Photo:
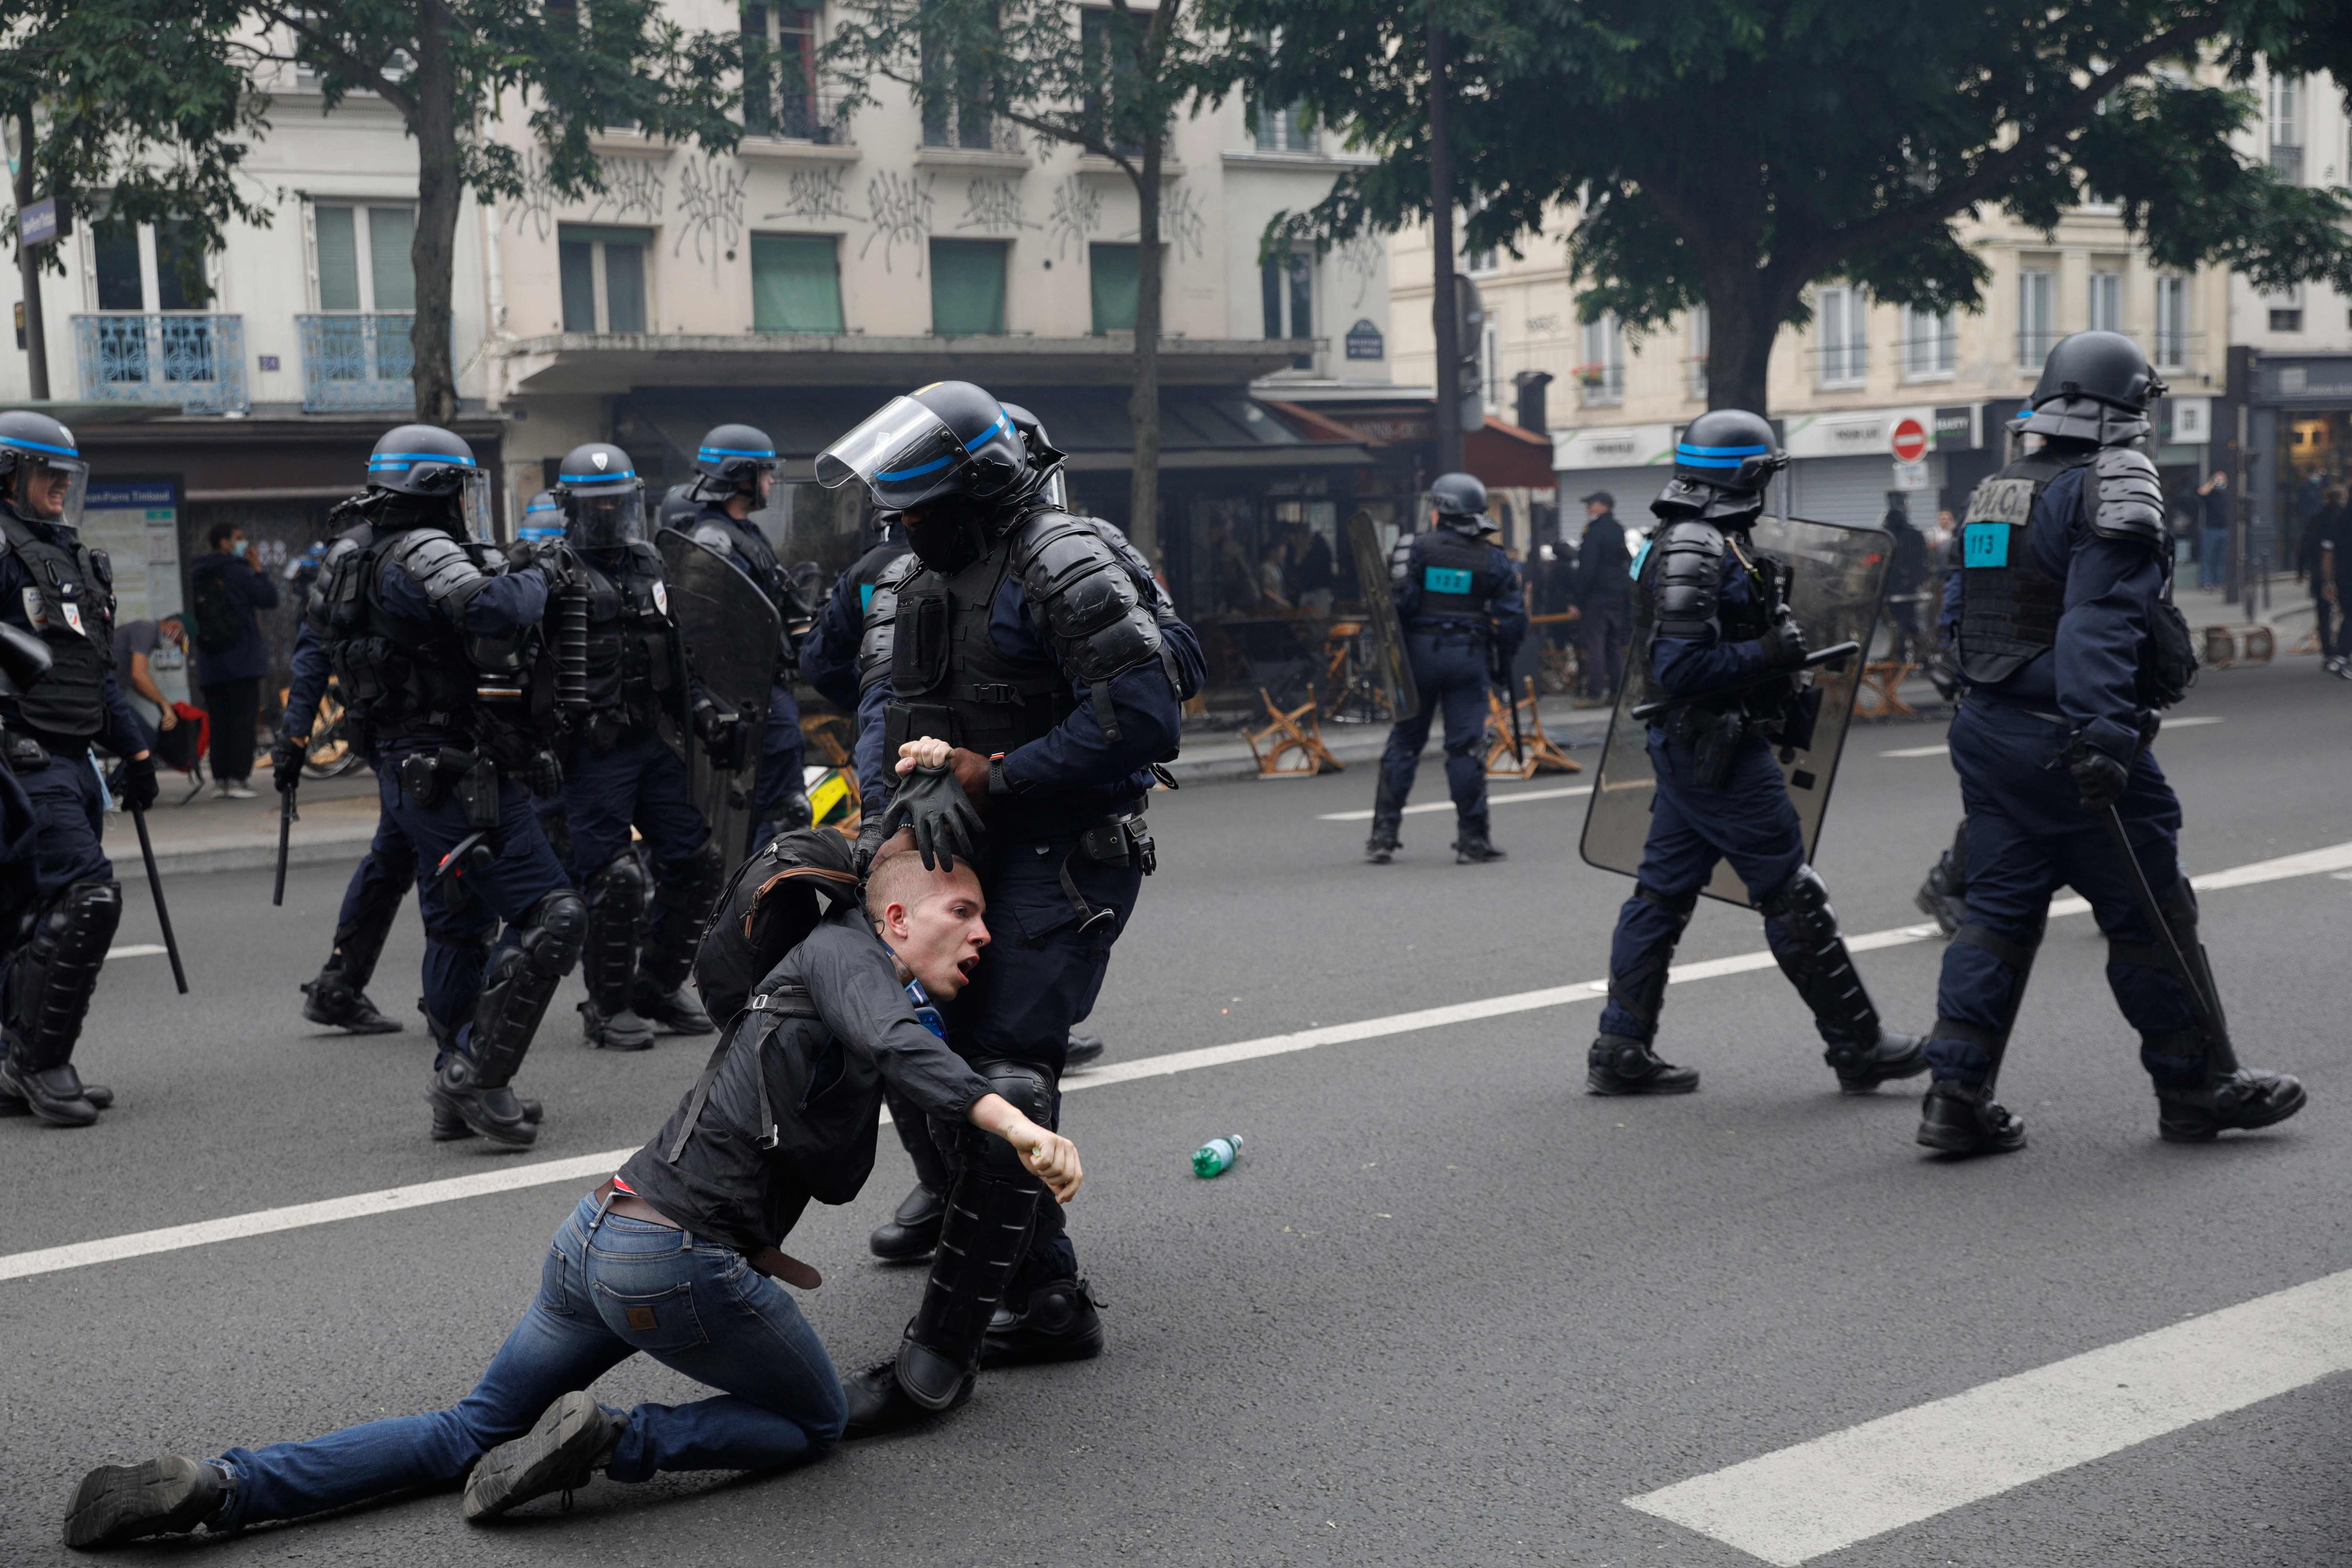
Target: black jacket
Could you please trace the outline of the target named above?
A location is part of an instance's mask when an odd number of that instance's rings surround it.
[[[885,1079],[929,1115],[960,1121],[989,1087],[918,1018],[887,949],[852,905],[825,919],[769,973],[748,1009],[730,1023],[698,1088],[682,1100],[657,1137],[628,1159],[618,1174],[623,1184],[687,1229],[749,1254],[781,1244],[810,1199],[839,1205],[855,1197],[871,1171]],[[776,1141],[772,1151],[760,1146],[772,1123],[761,1114],[761,1082],[762,1074]],[[756,1005],[777,996],[815,1017]]]
[[[1604,512],[1589,522],[1578,548],[1577,573],[1571,592],[1574,604],[1589,610],[1632,603],[1631,557],[1623,527],[1612,512]]]

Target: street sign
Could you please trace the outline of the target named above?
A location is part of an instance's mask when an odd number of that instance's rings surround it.
[[[1893,489],[1909,492],[1920,492],[1932,489],[1928,464],[1924,461],[1898,461],[1893,464]]]
[[[1904,464],[1916,463],[1925,456],[1928,443],[1927,432],[1918,418],[1906,416],[1896,423],[1891,433],[1890,445],[1894,457]]]
[[[57,208],[54,197],[35,202],[25,207],[19,215],[20,244],[28,247],[52,244],[58,237]]]

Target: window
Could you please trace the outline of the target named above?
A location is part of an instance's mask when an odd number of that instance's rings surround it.
[[[1270,339],[1312,339],[1315,335],[1314,318],[1313,257],[1308,251],[1293,251],[1286,259],[1278,258],[1261,265],[1261,293],[1265,336]],[[1294,356],[1293,368],[1311,369],[1312,354]]]
[[[2087,320],[2089,330],[2119,332],[2123,331],[2123,276],[2118,270],[2093,269],[2088,278]]]
[[[2268,308],[2268,327],[2272,332],[2300,332],[2303,329],[2303,297],[2302,285],[2296,283],[2284,291],[2265,296]]]
[[[2054,272],[2045,268],[2027,268],[2021,271],[2018,351],[2019,368],[2038,372],[2054,342]]]
[[[1906,380],[1946,379],[1955,374],[1957,360],[1957,324],[1954,313],[1927,311],[1906,306],[1901,318],[1903,368]]]
[[[2186,363],[2188,279],[2182,276],[2167,274],[2156,279],[2155,362],[2159,368],[2179,368]]]
[[[166,311],[207,310],[213,298],[206,274],[206,258],[192,226],[175,219],[153,225],[138,225],[118,218],[100,218],[93,226],[92,259],[98,305],[100,311],[142,311],[151,309]]]
[[[1293,104],[1279,110],[1260,105],[1255,107],[1255,146],[1259,151],[1307,153],[1318,152],[1317,133],[1309,113],[1302,105]]]
[[[1703,401],[1707,397],[1707,361],[1710,350],[1711,320],[1707,307],[1702,305],[1693,309],[1688,317],[1689,351],[1686,360],[1686,394],[1692,399]]]
[[[929,243],[933,334],[941,336],[1001,335],[1005,331],[1006,243],[996,241],[933,238]]]
[[[778,333],[840,333],[844,329],[835,237],[828,236],[754,235],[751,237],[754,331]]]
[[[1133,244],[1095,243],[1088,247],[1093,334],[1135,331],[1139,296],[1139,247]]]
[[[832,127],[824,122],[818,102],[817,51],[821,37],[821,10],[811,5],[744,5],[740,13],[744,76],[743,122],[748,134],[832,142]]]
[[[1622,404],[1623,394],[1623,339],[1621,324],[1613,313],[1607,313],[1581,326],[1582,362],[1575,371],[1582,392],[1581,402],[1588,406]]]
[[[2268,84],[2267,120],[2271,166],[2283,179],[2300,184],[2303,172],[2303,138],[2301,132],[2301,79],[2295,76],[2273,74]]]
[[[413,207],[319,204],[312,207],[318,310],[324,311],[407,311],[415,309],[415,285],[411,257],[415,218]]]
[[[1867,374],[1867,300],[1861,290],[1849,287],[1834,287],[1819,289],[1814,306],[1818,363],[1818,384],[1828,389],[1862,384]]]
[[[646,331],[646,258],[653,233],[644,229],[565,225],[559,228],[560,275],[564,330],[569,332],[640,333]]]
[[[1139,151],[1128,121],[1138,72],[1138,54],[1143,23],[1141,17],[1088,6],[1081,12],[1081,48],[1087,84],[1083,108],[1086,122],[1099,134],[1108,134],[1122,153]]]
[[[981,68],[952,59],[945,47],[926,37],[922,45],[921,68],[925,83],[943,85],[953,96],[945,100],[925,104],[922,114],[922,142],[927,146],[986,150],[992,146],[993,121],[989,108],[988,84]]]

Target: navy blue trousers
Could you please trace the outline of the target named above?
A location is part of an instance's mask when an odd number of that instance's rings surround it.
[[[1058,1083],[1071,1028],[1092,1010],[1106,973],[1109,954],[1139,899],[1142,873],[1138,866],[1107,866],[1073,851],[1074,837],[992,843],[981,869],[992,941],[971,984],[950,1013],[949,1042],[974,1065],[1007,1060],[1041,1067]],[[1060,1204],[1041,1202],[1027,1256],[1013,1284],[1016,1294],[1041,1281],[1075,1276],[1076,1264]],[[1066,863],[1071,881],[1091,910],[1109,910],[1113,918],[1081,932],[1082,917],[1059,880]],[[950,1152],[961,1125],[934,1121],[934,1136]],[[1059,1089],[1049,1125],[1058,1129]]]
[[[772,689],[754,778],[754,830],[751,844],[763,843],[781,825],[782,804],[788,795],[803,788],[804,738],[800,728],[800,712],[790,687],[779,681]]]
[[[633,825],[643,835],[658,868],[677,864],[700,850],[711,832],[691,795],[687,763],[654,731],[627,731],[611,751],[600,753],[584,742],[576,744],[567,763],[562,798],[573,867],[583,879],[592,877],[629,847]]]
[[[454,884],[455,879],[435,874],[444,858],[473,832],[453,790],[429,807],[402,789],[398,777],[401,749],[380,758],[378,779],[383,811],[414,847],[419,865],[419,907],[427,943],[422,973],[425,1005],[441,1037],[465,1047],[494,934],[502,921],[510,928],[523,923],[541,899],[572,886],[546,839],[530,794],[511,778],[500,778],[497,856],[490,865]]]
[[[1685,902],[1707,885],[1718,861],[1727,861],[1755,902],[1779,889],[1805,860],[1801,826],[1769,744],[1752,735],[1740,743],[1720,784],[1709,789],[1696,783],[1694,753],[1654,727],[1647,731],[1647,749],[1657,780],[1638,883],[1668,900]],[[1612,946],[1612,981],[1622,981],[1674,949],[1686,918],[1637,894],[1622,907]],[[1601,1016],[1601,1032],[1648,1040],[1655,1021],[1638,1018],[1612,998]],[[1766,935],[1776,954],[1784,950],[1791,936],[1780,921],[1766,919]]]
[[[89,751],[54,753],[47,766],[17,775],[35,821],[34,870],[38,903],[46,909],[69,886],[83,881],[108,882],[115,880],[115,872],[102,847],[103,794]]]
[[[417,871],[415,848],[390,810],[380,810],[378,825],[369,849],[352,875],[341,908],[335,939],[337,955],[344,957],[343,973],[353,987],[363,989],[372,976],[375,956],[402,901],[415,884]]]
[[[2083,803],[2060,757],[2068,739],[2066,727],[2006,704],[1974,696],[1962,703],[1949,729],[1950,754],[1967,814],[1967,921],[2008,943],[2030,949],[2039,942],[2051,897],[2062,886],[2071,887],[2089,903],[2099,928],[2113,943],[2146,947],[2158,942],[2107,830]],[[2021,999],[2025,976],[2019,966],[1980,945],[1957,939],[1945,953],[1937,998],[1938,1027],[1927,1048],[1935,1076],[1981,1084],[1996,1065],[1990,1049],[1955,1037],[1946,1025],[2005,1036]],[[2135,762],[2118,807],[2132,850],[2159,902],[2192,908],[2177,863],[2179,804],[2152,755],[2144,750]],[[2143,1038],[2142,1063],[2161,1084],[2193,1082],[2202,1072],[2202,1058],[2147,1049],[2147,1038],[2187,1029],[2194,1020],[2186,997],[2168,969],[2111,954],[2105,973],[2121,1012]]]
[[[1408,633],[1407,648],[1420,700],[1417,715],[1394,724],[1380,766],[1385,808],[1401,811],[1409,797],[1433,721],[1443,710],[1446,779],[1461,828],[1485,833],[1488,825],[1484,752],[1489,680],[1484,645],[1466,634],[1416,630]]]

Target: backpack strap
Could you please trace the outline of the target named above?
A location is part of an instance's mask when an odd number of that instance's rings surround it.
[[[731,1029],[722,1034],[689,1097],[680,1129],[666,1156],[667,1163],[676,1164],[698,1124],[716,1079],[737,1037]],[[779,1022],[787,1017],[817,1018],[822,1016],[806,989],[789,983],[751,997],[745,1011],[771,1015]],[[770,1103],[764,1072],[755,1065],[761,1150],[772,1151],[780,1138]],[[773,1032],[774,1026],[762,1020],[759,1026],[761,1043]]]

